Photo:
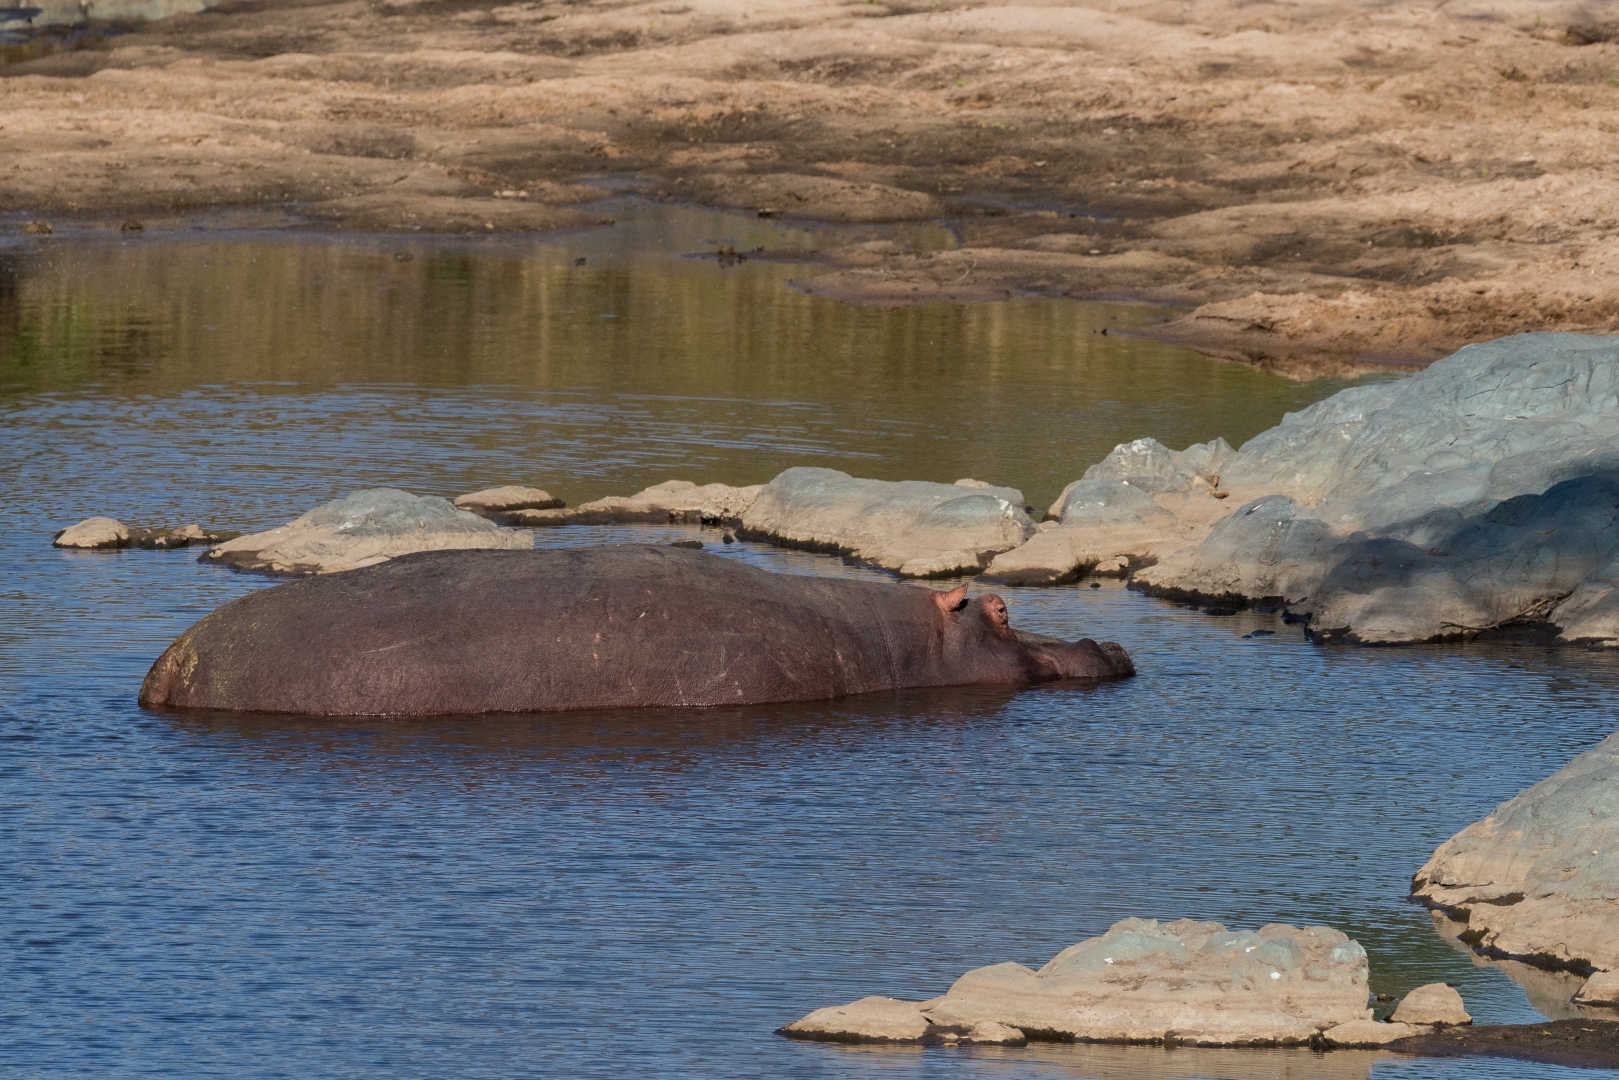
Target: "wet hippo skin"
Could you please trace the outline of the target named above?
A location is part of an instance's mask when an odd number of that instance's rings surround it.
[[[708,553],[657,546],[623,545],[584,550],[422,552],[374,566],[292,582],[227,603],[185,632],[155,663],[140,689],[141,705],[334,715],[517,712],[604,707],[735,704],[819,699],[886,689],[957,685],[1023,685],[1066,678],[1113,679],[1135,673],[1127,653],[1113,643],[1067,642],[1013,631],[1003,602],[993,594],[967,600],[965,586],[947,593],[909,585],[776,574]]]

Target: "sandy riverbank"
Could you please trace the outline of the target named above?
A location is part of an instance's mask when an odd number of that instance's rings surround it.
[[[1424,363],[1468,342],[1531,329],[1619,331],[1619,182],[1610,166],[1619,129],[1619,19],[1602,4],[1328,0],[1283,5],[1232,0],[1091,0],[1065,5],[804,0],[500,4],[484,1],[235,3],[146,25],[79,51],[48,53],[51,40],[6,48],[0,71],[0,211],[60,221],[182,223],[201,208],[252,208],[264,222],[302,220],[361,230],[541,230],[591,222],[589,176],[633,175],[654,195],[839,222],[950,218],[962,246],[928,253],[886,240],[828,254],[832,271],[803,284],[810,291],[866,302],[995,297],[1031,290],[1074,296],[1130,296],[1182,304],[1189,312],[1157,332],[1210,352],[1300,376],[1349,370],[1365,359]]]

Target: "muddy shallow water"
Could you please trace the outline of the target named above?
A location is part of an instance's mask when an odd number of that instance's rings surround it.
[[[1004,591],[1020,627],[1118,639],[1135,653],[1141,677],[1105,687],[915,692],[784,707],[397,722],[150,713],[133,706],[139,677],[171,637],[219,603],[273,582],[197,565],[194,552],[66,553],[47,547],[52,530],[95,512],[137,523],[272,526],[333,495],[381,482],[446,495],[496,482],[539,482],[573,501],[673,478],[756,482],[793,463],[825,464],[873,476],[1020,484],[1039,506],[1119,440],[1151,433],[1174,445],[1222,434],[1236,443],[1339,384],[1299,384],[1101,331],[1160,317],[1153,309],[1044,301],[881,310],[848,308],[784,288],[803,267],[759,258],[727,268],[685,252],[815,246],[826,237],[747,219],[661,207],[611,229],[542,241],[325,240],[271,234],[118,240],[71,236],[0,250],[0,558],[8,616],[0,624],[0,896],[5,904],[0,1062],[33,1075],[608,1076],[1308,1077],[1555,1076],[1573,1072],[1515,1062],[1456,1064],[1373,1055],[1038,1046],[1026,1051],[870,1049],[788,1043],[770,1032],[812,1008],[872,993],[931,997],[967,968],[1010,958],[1033,964],[1126,915],[1331,924],[1356,936],[1372,955],[1374,991],[1454,981],[1478,1021],[1517,1022],[1556,1010],[1557,985],[1473,963],[1403,899],[1411,872],[1451,833],[1614,730],[1619,668],[1602,655],[1528,648],[1327,650],[1257,613],[1217,619],[1110,587]],[[619,528],[545,532],[543,544],[699,535],[718,553],[795,573],[868,574],[825,557],[720,543],[714,531]]]

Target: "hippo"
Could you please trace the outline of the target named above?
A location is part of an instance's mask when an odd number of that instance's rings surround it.
[[[425,715],[661,706],[707,706],[814,700],[899,688],[963,685],[1025,685],[1064,679],[1115,679],[1135,674],[1129,655],[1114,643],[1068,642],[1012,630],[1004,601],[992,594],[968,600],[965,585],[947,592],[894,583],[776,574],[700,550],[629,544],[566,550],[461,550],[412,553],[367,567],[291,582],[227,603],[187,630],[154,664],[140,689],[140,705],[320,715]]]

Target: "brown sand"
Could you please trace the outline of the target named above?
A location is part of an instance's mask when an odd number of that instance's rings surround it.
[[[833,221],[880,222],[947,217],[963,241],[956,251],[928,253],[890,239],[830,253],[831,271],[801,283],[809,291],[876,304],[1013,295],[1126,296],[1182,304],[1189,311],[1157,334],[1300,377],[1355,369],[1368,360],[1424,363],[1468,342],[1531,329],[1619,331],[1619,7],[1603,0],[1413,0],[1086,0],[1065,4],[898,0],[658,0],[648,3],[403,0],[246,2],[148,25],[87,50],[46,55],[52,39],[1,51],[0,210],[57,222],[179,224],[202,208],[257,208],[243,221],[307,220],[363,230],[497,231],[556,228],[595,220],[582,179],[620,173],[667,197]]]

